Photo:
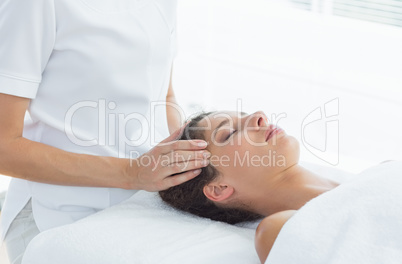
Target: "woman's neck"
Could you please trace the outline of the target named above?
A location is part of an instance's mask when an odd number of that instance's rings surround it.
[[[289,210],[298,210],[308,202],[318,196],[339,186],[339,183],[333,181],[319,176],[301,166],[296,164],[283,171],[276,176],[277,181],[275,185],[267,186],[267,190],[263,198],[256,199],[258,212],[257,213],[267,216],[280,211]]]

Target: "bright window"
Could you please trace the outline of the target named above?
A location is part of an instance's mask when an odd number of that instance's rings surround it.
[[[402,26],[402,1],[398,0],[289,0],[295,7],[310,11],[357,19],[397,26]]]
[[[201,109],[237,109],[241,98],[241,110],[251,112],[263,109],[268,115],[286,113],[278,124],[301,141],[301,158],[307,161],[322,164],[331,164],[326,161],[338,156],[337,167],[354,173],[385,160],[402,159],[402,126],[399,121],[402,110],[402,28],[395,25],[400,22],[401,1],[310,1],[305,4],[301,1],[237,0],[180,0],[179,5],[179,53],[175,65],[174,85],[179,102],[191,113]],[[308,124],[311,115],[321,115],[321,120]],[[385,13],[374,7],[388,10],[387,19],[383,18]],[[327,110],[336,114],[327,118]],[[358,2],[363,7],[354,7]]]

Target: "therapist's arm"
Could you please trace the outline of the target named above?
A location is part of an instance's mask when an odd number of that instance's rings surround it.
[[[170,154],[176,150],[181,150],[184,154],[192,157],[186,172],[176,176],[170,176],[182,171],[183,167],[172,161],[172,166],[164,166],[155,163],[153,167],[143,165],[139,160],[132,160],[115,158],[73,153],[62,150],[45,144],[32,141],[22,137],[25,113],[31,100],[29,99],[0,93],[0,173],[9,176],[38,182],[61,185],[76,186],[111,187],[130,189],[141,189],[151,191],[162,190],[181,183],[193,178],[199,174],[198,168],[207,166],[201,162],[206,159],[203,154],[204,147],[189,141],[176,141],[175,139],[180,133],[180,129],[163,141],[166,143],[171,141],[175,143],[155,147],[143,155],[158,157]]]
[[[172,69],[170,77],[170,81],[168,91],[166,98],[166,104],[167,102],[166,108],[167,118],[169,131],[170,133],[171,134],[180,127],[182,122],[180,114],[181,109],[179,105],[177,103],[172,84],[172,78],[173,66]]]

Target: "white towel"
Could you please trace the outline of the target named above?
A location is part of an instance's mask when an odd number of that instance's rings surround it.
[[[402,263],[402,162],[387,162],[363,172],[353,180],[341,185],[333,190],[322,195],[312,200],[299,210],[283,227],[265,264],[333,264],[337,263],[348,264],[362,263],[366,264],[393,263]]]
[[[29,245],[23,259],[23,264],[115,264],[132,263],[167,264],[188,263],[195,264],[232,263],[246,264],[260,263],[254,247],[254,238],[255,228],[258,222],[237,226],[233,226],[186,214],[173,209],[163,204],[157,194],[139,191],[127,201],[81,220],[73,224],[52,229],[39,234]],[[321,166],[307,163],[303,163],[303,165],[321,175],[341,181],[351,177],[351,174],[334,168]]]
[[[259,262],[253,243],[255,230],[251,228],[234,226],[178,212],[162,204],[159,197],[154,193],[140,192],[122,204],[108,209],[73,224],[46,231],[38,235],[28,247],[22,263],[27,264],[108,264],[151,263],[155,264],[172,263],[192,263],[197,264],[214,263],[218,264],[227,263],[250,264]]]

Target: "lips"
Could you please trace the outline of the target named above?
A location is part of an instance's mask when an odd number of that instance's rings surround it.
[[[275,134],[277,134],[282,131],[282,129],[273,125],[269,125],[265,135],[266,141],[266,142],[270,140]]]

